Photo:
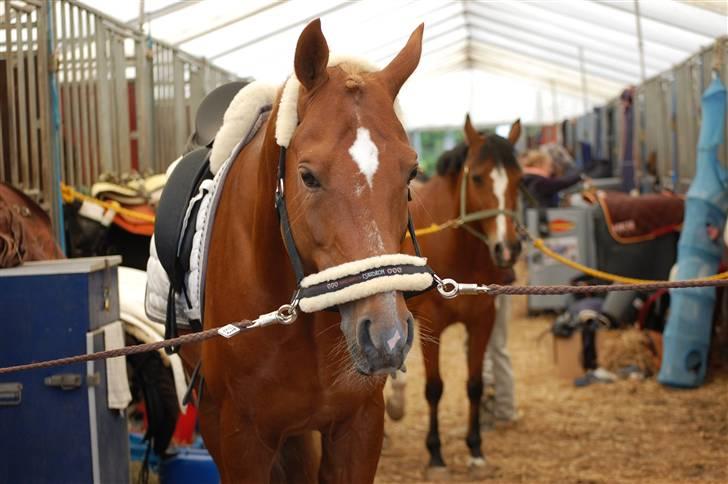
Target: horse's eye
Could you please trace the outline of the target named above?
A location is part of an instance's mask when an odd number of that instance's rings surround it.
[[[300,175],[301,179],[306,187],[310,189],[316,189],[322,187],[319,181],[312,172],[306,169],[300,169]]]
[[[471,176],[472,181],[476,184],[479,185],[483,183],[483,178],[481,175],[477,175],[475,174]]]
[[[415,168],[413,168],[409,175],[408,179],[408,183],[415,179],[418,174],[419,168],[417,165]]]

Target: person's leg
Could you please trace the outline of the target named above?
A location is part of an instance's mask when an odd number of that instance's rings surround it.
[[[495,378],[493,372],[493,361],[491,355],[491,343],[489,342],[486,352],[483,365],[483,382],[485,387],[495,386]],[[495,332],[495,327],[492,331]],[[491,342],[493,336],[491,335]]]
[[[495,323],[487,349],[486,361],[490,358],[492,367],[492,380],[495,386],[495,407],[494,411],[496,420],[507,421],[514,419],[516,415],[513,378],[510,356],[507,349],[507,326],[510,319],[510,297],[502,295],[496,297],[496,314]]]

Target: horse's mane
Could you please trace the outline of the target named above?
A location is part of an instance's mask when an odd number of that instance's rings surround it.
[[[513,147],[507,139],[495,134],[486,135],[486,139],[481,149],[479,159],[490,159],[495,161],[497,165],[507,168],[520,168],[515,156]],[[468,147],[465,142],[461,142],[451,149],[441,154],[437,161],[436,166],[437,174],[443,176],[457,174],[462,170],[468,153]]]

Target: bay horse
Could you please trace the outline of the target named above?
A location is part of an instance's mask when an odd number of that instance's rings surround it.
[[[306,26],[298,40],[294,58],[295,92],[293,109],[297,123],[278,115],[290,93],[286,84],[265,123],[247,146],[239,153],[226,178],[211,237],[205,289],[205,330],[270,311],[289,301],[297,286],[283,239],[293,237],[304,272],[311,273],[373,256],[399,253],[408,227],[408,183],[417,174],[417,157],[393,108],[398,91],[420,62],[423,28],[420,24],[398,55],[382,70],[373,70],[354,60],[333,65],[329,61],[329,50],[318,19]],[[200,356],[204,384],[199,408],[201,433],[225,483],[288,480],[292,482],[373,482],[382,445],[384,404],[382,390],[387,375],[402,366],[413,339],[413,318],[400,291],[388,291],[337,306],[339,311],[302,314],[293,326],[270,326],[228,339],[207,340],[200,348],[182,347],[182,356],[189,362]],[[285,163],[279,190],[285,193],[291,228],[282,230],[274,205],[280,160]],[[282,152],[276,137],[287,130],[293,132],[286,150]],[[319,460],[313,434],[317,430],[321,435]]]
[[[413,186],[413,219],[416,227],[425,228],[455,220],[468,214],[480,219],[422,236],[419,243],[433,270],[461,282],[507,283],[521,248],[513,220],[516,208],[521,172],[513,147],[521,132],[520,120],[513,124],[507,139],[494,134],[484,135],[475,130],[467,115],[464,128],[466,140],[438,158],[436,174],[426,182]],[[484,355],[495,318],[495,298],[490,296],[462,297],[444,302],[440,295],[432,291],[412,300],[410,307],[419,325],[421,346],[426,375],[425,395],[430,409],[430,421],[426,444],[430,457],[426,475],[434,478],[448,471],[441,452],[438,424],[438,404],[443,392],[439,361],[439,341],[444,328],[461,321],[468,331],[467,345],[469,420],[466,442],[470,452],[469,466],[474,474],[481,473],[485,463],[481,445],[479,407],[483,390],[482,372]]]

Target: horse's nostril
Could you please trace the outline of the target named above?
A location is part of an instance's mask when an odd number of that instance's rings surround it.
[[[370,318],[365,318],[360,322],[358,330],[358,337],[359,343],[361,348],[364,352],[369,351],[374,349],[374,344],[371,337],[370,329],[372,322]]]
[[[414,326],[414,321],[412,316],[410,315],[407,319],[407,332],[406,345],[409,349],[412,345],[414,332],[413,324]]]
[[[513,251],[514,257],[519,255],[522,249],[522,245],[520,241],[517,241],[517,242],[513,244],[512,253]]]

